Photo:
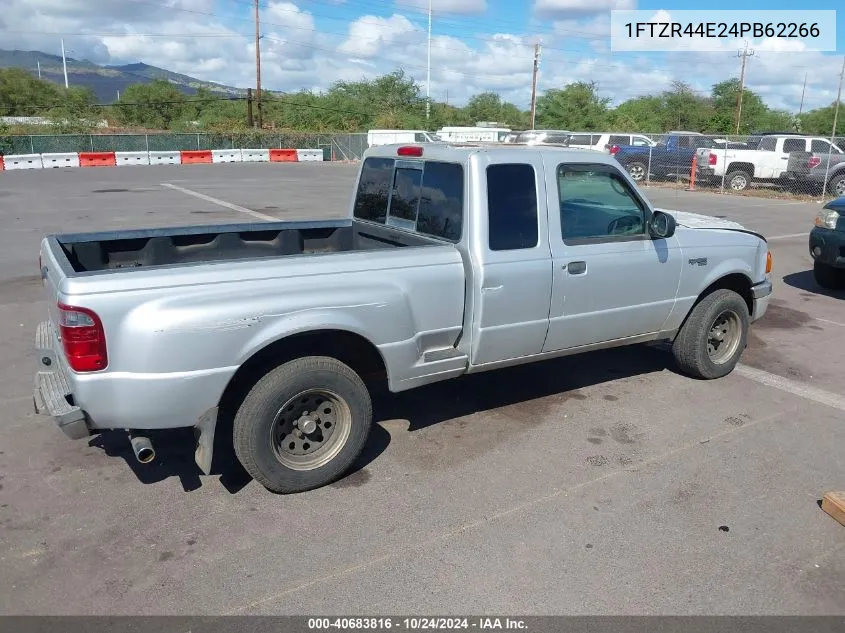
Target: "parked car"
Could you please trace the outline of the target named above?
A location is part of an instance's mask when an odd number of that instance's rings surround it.
[[[611,147],[615,145],[620,146],[624,145],[643,146],[653,146],[657,143],[647,136],[642,134],[611,133],[573,132],[570,137],[568,147],[588,149],[605,152],[609,151]]]
[[[827,203],[818,214],[815,219],[815,226],[811,229],[809,237],[809,250],[814,263],[814,279],[821,288],[839,290],[845,289],[845,195]]]
[[[842,151],[828,140],[820,137],[793,135],[773,135],[762,137],[756,149],[738,150],[719,148],[700,149],[698,153],[696,180],[707,182],[721,182],[724,176],[725,186],[736,191],[746,190],[755,181],[783,185],[797,179],[789,173],[795,166],[790,167],[790,156],[794,153],[831,152],[842,155]]]
[[[794,152],[790,154],[786,176],[796,190],[808,193],[822,193],[826,183],[827,192],[835,196],[845,196],[845,152],[835,150],[827,153],[803,152]]]
[[[235,417],[226,438],[248,473],[271,491],[290,493],[325,485],[343,475],[361,454],[372,425],[371,387],[378,384],[399,392],[463,375],[622,345],[668,340],[680,371],[707,380],[730,374],[744,351],[750,324],[765,314],[771,296],[771,259],[765,238],[727,220],[655,208],[609,155],[547,146],[465,146],[419,144],[372,147],[364,153],[347,218],[338,220],[260,223],[49,235],[40,242],[40,266],[50,317],[36,328],[35,411],[51,416],[69,437],[81,439],[108,429],[126,430],[138,461],[156,459],[148,430],[193,426],[198,437],[195,461],[208,474],[221,411]]]
[[[689,178],[692,170],[692,162],[699,148],[711,148],[715,145],[709,137],[693,132],[676,131],[661,135],[654,146],[640,145],[613,145],[609,151],[637,182],[644,180],[649,175],[654,178],[669,178],[678,177]]]
[[[422,130],[385,130],[368,130],[368,147],[400,143],[412,143],[443,142],[436,134]]]
[[[561,130],[528,130],[519,133],[512,142],[516,143],[532,145],[545,144],[551,144],[567,146],[569,142],[570,132]]]

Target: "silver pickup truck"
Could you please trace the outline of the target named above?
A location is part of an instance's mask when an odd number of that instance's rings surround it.
[[[210,473],[214,434],[222,411],[234,418],[231,438],[236,456],[249,474],[272,492],[297,492],[327,484],[347,473],[365,446],[372,422],[371,388],[380,383],[394,393],[467,374],[614,346],[669,341],[679,369],[690,376],[711,380],[731,373],[746,346],[749,325],[765,313],[771,292],[771,257],[764,238],[732,222],[695,214],[656,210],[611,156],[547,146],[385,145],[365,152],[346,220],[262,223],[51,235],[41,241],[40,265],[49,304],[49,318],[36,329],[35,411],[52,416],[68,437],[83,438],[106,429],[126,430],[138,460],[147,463],[156,456],[146,430],[194,426],[197,439],[195,459],[201,471]]]

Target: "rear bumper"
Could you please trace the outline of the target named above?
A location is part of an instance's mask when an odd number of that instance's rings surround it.
[[[78,406],[73,403],[73,396],[64,370],[52,347],[52,334],[50,322],[46,321],[39,324],[36,331],[36,350],[38,367],[34,378],[33,399],[35,412],[52,418],[65,435],[72,439],[82,439],[91,435],[86,413]]]
[[[757,321],[765,315],[769,304],[773,288],[771,281],[766,280],[751,287],[752,295],[752,312],[750,318],[751,322]]]

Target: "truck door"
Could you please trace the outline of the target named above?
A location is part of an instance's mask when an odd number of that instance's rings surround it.
[[[476,185],[473,189],[474,224],[472,228],[473,260],[472,364],[481,365],[540,353],[547,331],[552,278],[551,261],[547,233],[546,195],[543,164],[539,154],[525,149],[518,149],[508,152],[496,152],[496,159],[483,152],[474,155],[472,171]]]
[[[652,210],[623,173],[611,164],[567,163],[547,165],[546,182],[549,216],[549,235],[553,264],[553,282],[549,329],[543,352],[549,352],[659,332],[674,306],[681,271],[682,254],[676,238],[652,239],[645,227]]]
[[[775,152],[776,156],[775,165],[773,172],[772,178],[780,178],[784,175],[788,168],[789,157],[792,152],[805,152],[809,150],[809,143],[808,139],[802,138],[786,138],[778,140],[782,143],[780,152]]]

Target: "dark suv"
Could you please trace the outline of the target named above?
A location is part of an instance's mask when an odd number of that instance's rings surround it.
[[[845,289],[845,195],[831,201],[824,206],[815,219],[815,225],[809,234],[809,250],[814,262],[814,277],[817,284],[823,288],[839,290]]]

